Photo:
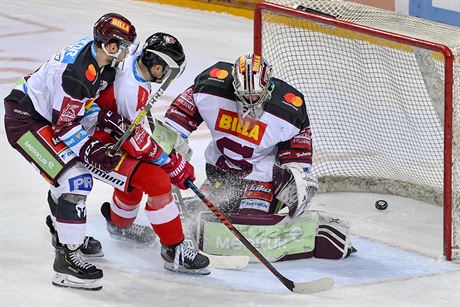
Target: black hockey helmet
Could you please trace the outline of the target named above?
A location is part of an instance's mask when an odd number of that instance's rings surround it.
[[[185,56],[183,48],[180,42],[173,36],[169,34],[159,32],[148,37],[143,47],[141,55],[141,62],[149,69],[154,65],[162,65],[166,67],[171,66],[180,67],[184,64],[185,60]]]
[[[113,40],[128,46],[134,43],[137,37],[136,30],[134,26],[128,19],[121,15],[116,13],[109,13],[100,17],[94,26],[93,31],[94,41],[101,43],[106,44]]]

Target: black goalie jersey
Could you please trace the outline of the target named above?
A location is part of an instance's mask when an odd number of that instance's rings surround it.
[[[176,98],[169,108],[166,114],[166,122],[178,130],[186,137],[192,132],[204,121],[211,133],[212,139],[205,152],[206,162],[237,175],[245,179],[268,182],[272,180],[273,166],[275,162],[282,164],[293,162],[300,163],[303,168],[310,168],[312,161],[312,149],[311,136],[306,108],[303,95],[297,90],[285,82],[275,78],[271,79],[273,89],[270,100],[264,104],[264,112],[260,118],[250,124],[241,123],[238,116],[233,85],[232,64],[223,62],[218,62],[197,76],[193,85]]]

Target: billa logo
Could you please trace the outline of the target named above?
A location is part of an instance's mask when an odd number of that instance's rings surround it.
[[[256,55],[253,56],[252,70],[255,74],[256,73],[260,70],[261,62],[261,57]]]
[[[220,79],[222,80],[228,77],[229,74],[228,71],[217,68],[215,68],[210,72],[210,76],[214,78]]]
[[[291,104],[296,107],[298,107],[302,106],[303,102],[301,98],[292,93],[288,93],[283,96],[283,97],[285,101]]]
[[[92,82],[96,77],[96,70],[93,64],[90,64],[87,69],[85,73],[86,79]]]
[[[228,133],[235,136],[245,140],[251,143],[259,145],[260,144],[267,126],[268,125],[260,121],[254,120],[246,120],[241,124],[237,113],[222,109],[220,108],[217,120],[215,126],[215,130],[223,132]]]
[[[122,30],[127,33],[129,33],[130,29],[130,25],[119,19],[115,18],[114,17],[111,21],[111,24],[116,27]]]
[[[245,66],[246,68],[246,58],[243,56],[242,55],[239,59],[239,65],[238,63],[240,73],[244,74],[246,70]]]

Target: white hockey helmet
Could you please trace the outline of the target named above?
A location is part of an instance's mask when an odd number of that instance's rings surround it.
[[[238,58],[235,63],[232,70],[233,80],[233,85],[235,90],[235,94],[237,98],[237,109],[240,119],[243,120],[247,115],[254,119],[260,118],[264,111],[264,103],[270,99],[273,88],[271,83],[272,71],[272,67],[265,59],[258,55],[245,55]]]

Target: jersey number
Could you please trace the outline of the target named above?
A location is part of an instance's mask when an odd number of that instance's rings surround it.
[[[236,176],[245,177],[250,174],[253,170],[253,165],[244,159],[251,158],[254,152],[254,148],[242,145],[226,137],[219,139],[216,143],[219,150],[222,154],[218,159],[216,163],[216,166]],[[237,160],[230,158],[223,153],[225,149],[229,150],[237,154],[241,155],[243,159]],[[240,168],[240,170],[230,167],[227,163],[227,161],[236,166]]]

